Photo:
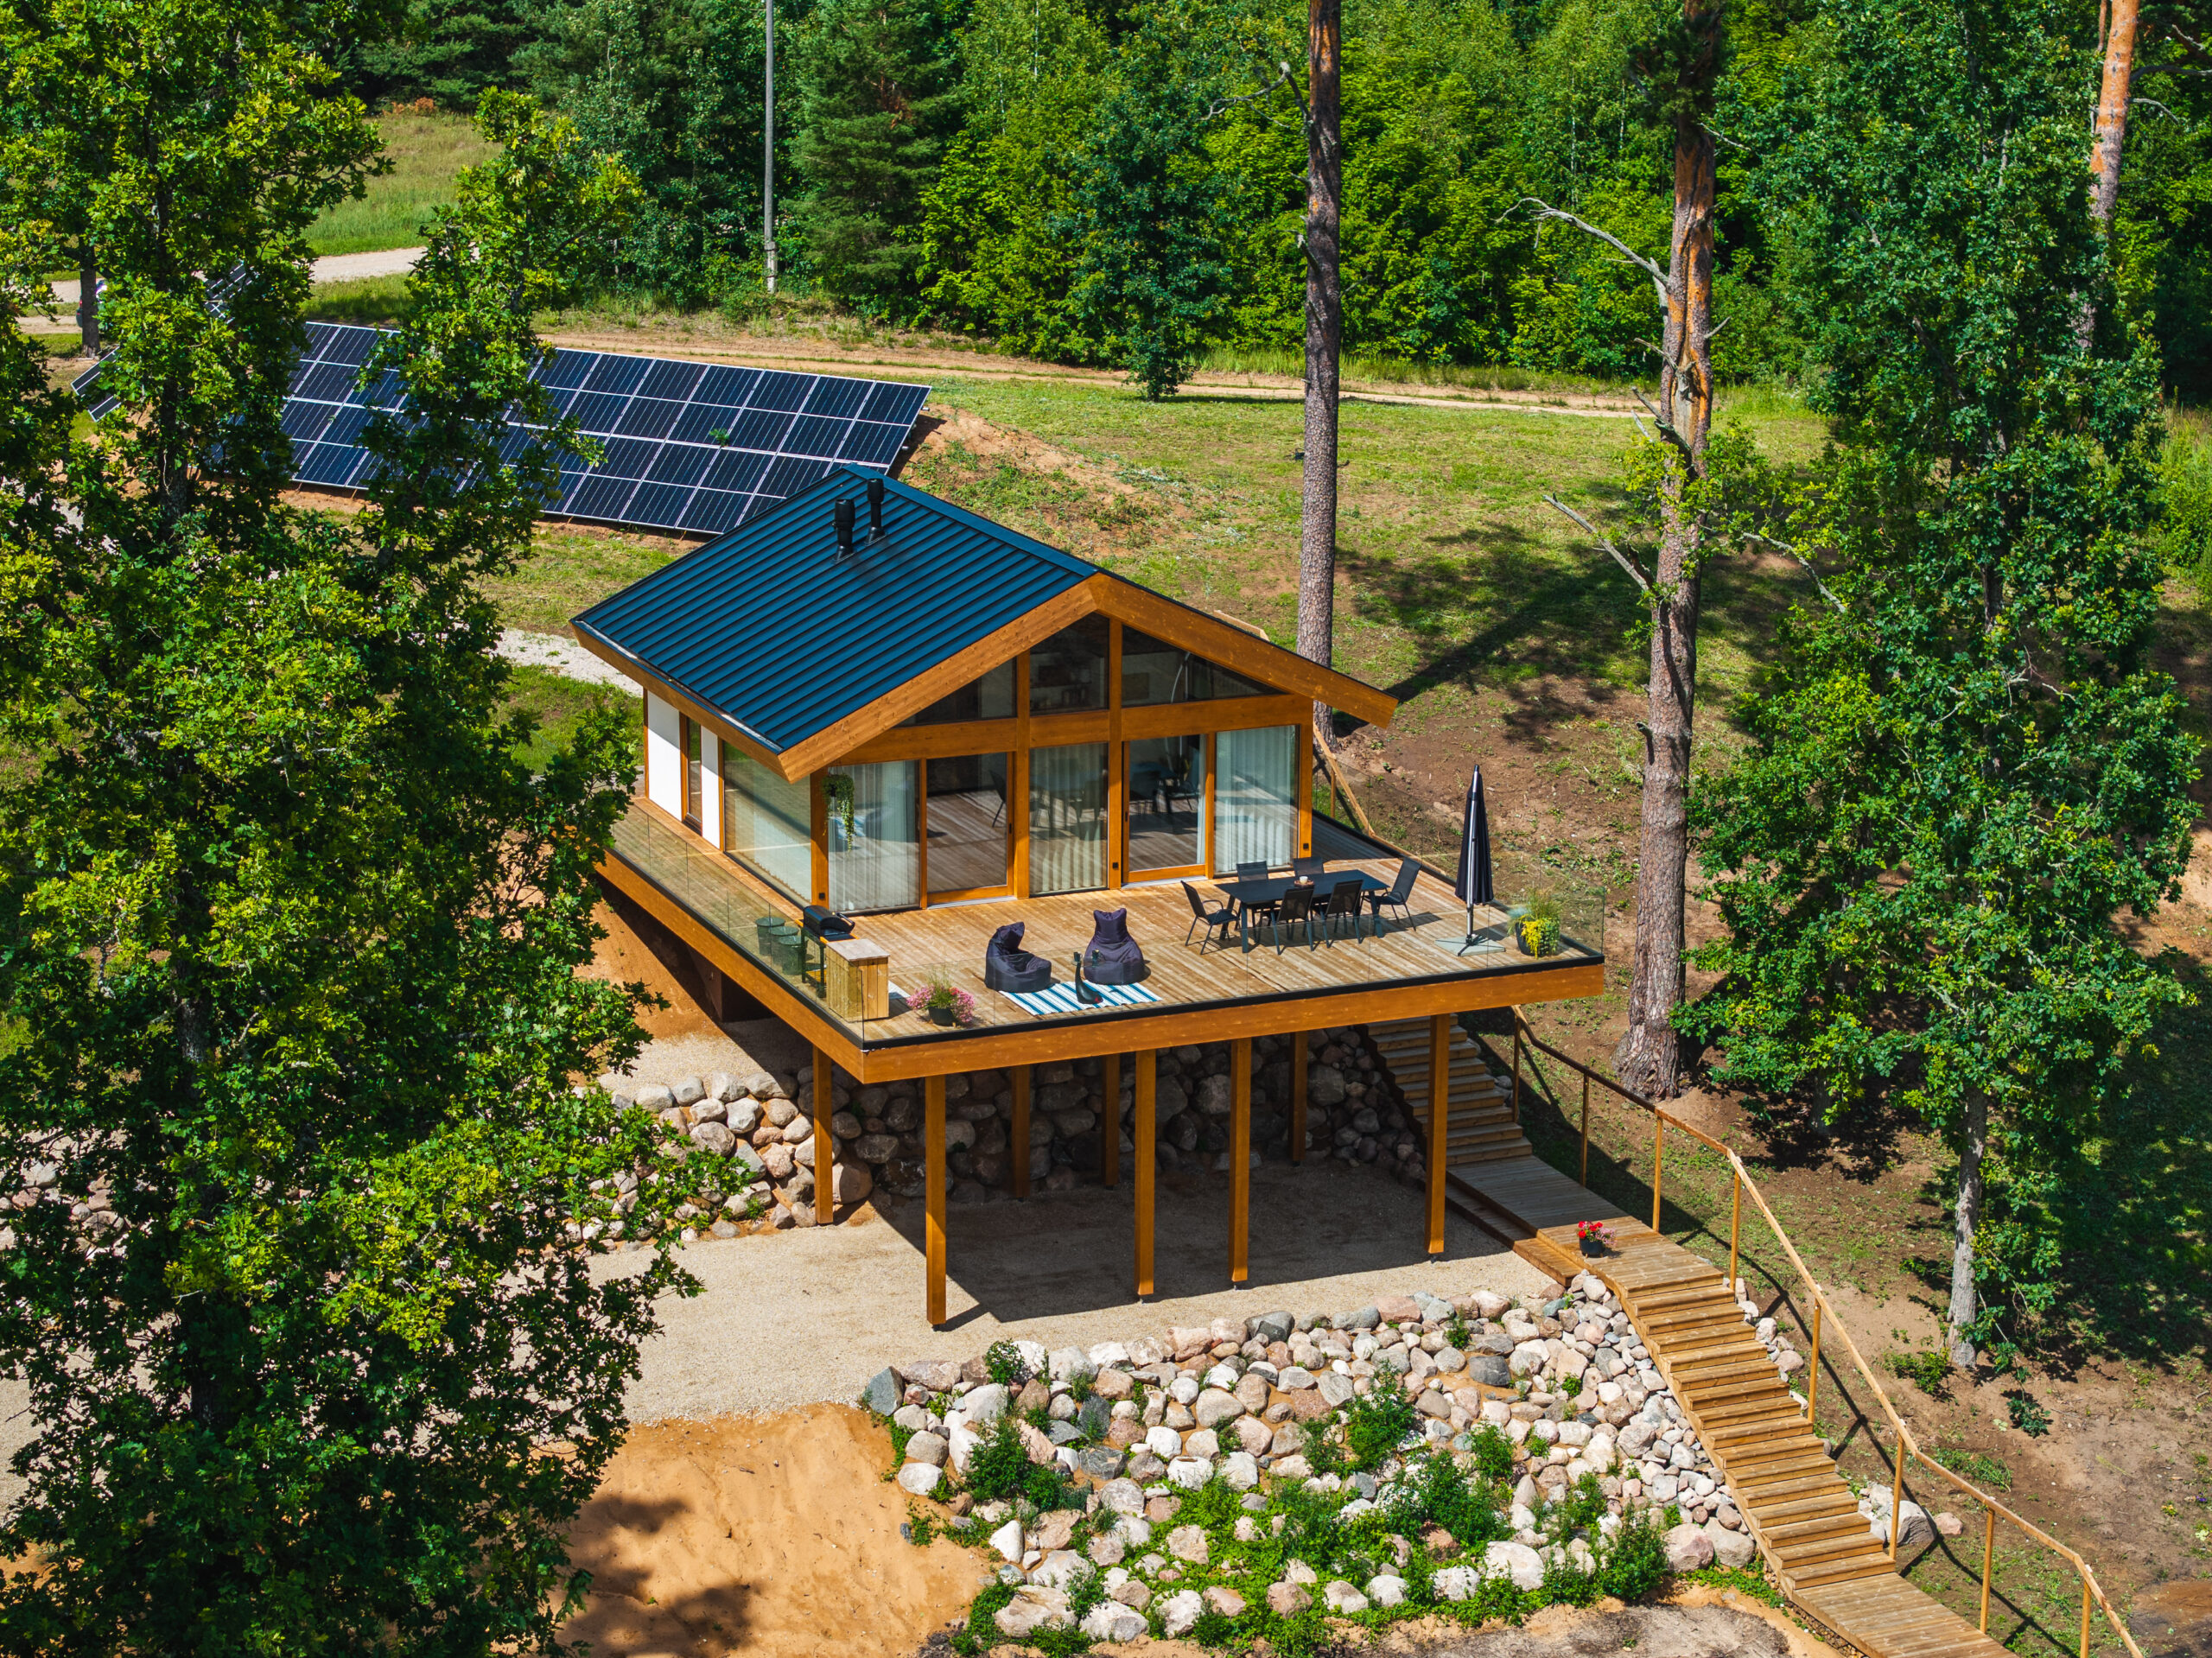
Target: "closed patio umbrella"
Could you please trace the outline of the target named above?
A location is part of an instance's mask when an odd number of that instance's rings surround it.
[[[1460,954],[1477,944],[1472,912],[1477,905],[1489,905],[1495,902],[1493,869],[1484,783],[1478,765],[1473,769],[1465,804],[1458,870],[1454,886],[1455,895],[1468,906],[1468,933]]]

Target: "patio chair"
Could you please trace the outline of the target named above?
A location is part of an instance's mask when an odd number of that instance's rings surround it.
[[[1305,930],[1307,948],[1312,949],[1313,942],[1312,927],[1313,908],[1316,894],[1312,886],[1294,885],[1288,888],[1276,904],[1267,906],[1263,913],[1270,926],[1272,938],[1278,955],[1282,951],[1284,930],[1290,925],[1301,925]]]
[[[1394,881],[1389,889],[1369,895],[1378,937],[1384,908],[1395,908],[1399,911],[1404,924],[1410,924],[1409,898],[1418,876],[1418,865],[1409,858],[1402,861]]]
[[[983,981],[988,989],[1004,992],[1028,992],[1044,989],[1052,984],[1052,970],[1049,960],[1022,949],[1025,924],[1013,923],[997,928],[987,946]]]
[[[1218,907],[1208,907],[1197,887],[1191,880],[1180,882],[1192,910],[1193,920],[1186,933],[1186,947],[1192,935],[1203,925],[1206,931],[1199,941],[1200,954],[1204,955],[1206,943],[1219,930],[1223,946],[1226,947],[1229,930],[1236,923],[1237,911],[1234,904],[1225,904]]]
[[[1147,977],[1149,970],[1140,947],[1128,934],[1127,908],[1107,912],[1094,912],[1095,927],[1092,939],[1082,956],[1083,970],[1088,980],[1101,985],[1133,985]]]
[[[1241,861],[1236,865],[1236,877],[1239,881],[1253,881],[1268,880],[1269,873],[1269,867],[1265,861]]]
[[[1295,857],[1292,860],[1293,874],[1300,880],[1316,880],[1325,873],[1325,859],[1318,856]]]
[[[1322,913],[1325,937],[1333,944],[1338,923],[1346,920],[1351,923],[1355,938],[1360,936],[1361,919],[1363,911],[1362,879],[1357,874],[1340,877],[1329,891]]]

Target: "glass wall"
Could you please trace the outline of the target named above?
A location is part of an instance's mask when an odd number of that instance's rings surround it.
[[[1109,655],[1109,622],[1104,616],[1094,614],[1071,626],[1033,647],[1030,654],[1030,713],[1050,714],[1106,708],[1108,705],[1107,672]]]
[[[1002,664],[902,722],[906,725],[928,725],[1011,718],[1014,717],[1015,664],[1011,661]]]
[[[1007,800],[1008,755],[998,754],[933,759],[926,762],[926,879],[931,896],[1005,891],[1008,885],[1011,819]]]
[[[701,804],[702,791],[703,753],[703,729],[698,723],[685,716],[682,719],[684,756],[683,822],[695,829],[701,828]]]
[[[910,907],[918,904],[920,866],[918,811],[918,765],[911,760],[836,766],[827,774],[830,905],[839,912],[858,912]]]
[[[1132,873],[1202,868],[1205,862],[1205,740],[1202,734],[1131,741],[1128,746],[1128,870]]]
[[[810,781],[804,778],[791,783],[727,743],[721,748],[723,782],[723,848],[728,854],[803,904],[810,901],[812,871]]]
[[[1220,733],[1217,739],[1214,872],[1230,872],[1241,861],[1263,861],[1275,866],[1287,865],[1295,854],[1298,816],[1297,787],[1299,727],[1279,727]]]
[[[1264,694],[1264,688],[1180,647],[1151,638],[1125,626],[1122,635],[1122,701],[1125,707],[1151,706]]]
[[[1106,744],[1095,743],[1033,749],[1030,765],[1030,887],[1035,896],[1104,888],[1107,878]]]

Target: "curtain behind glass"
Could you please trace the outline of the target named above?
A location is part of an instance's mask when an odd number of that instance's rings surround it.
[[[1287,865],[1294,854],[1298,812],[1296,796],[1298,727],[1281,727],[1220,733],[1217,738],[1214,872],[1229,873],[1240,862],[1262,861],[1275,866]]]
[[[723,844],[726,851],[800,901],[810,901],[812,871],[810,780],[790,781],[726,743],[721,751],[723,774]]]
[[[1031,755],[1030,833],[1030,884],[1034,895],[1102,889],[1106,886],[1107,863],[1106,787],[1107,745],[1098,743],[1033,749]]]
[[[917,831],[917,763],[904,761],[831,767],[830,778],[850,779],[852,792],[852,828],[849,833],[834,780],[829,816],[829,866],[830,907],[843,913],[910,907],[918,904],[919,848]]]

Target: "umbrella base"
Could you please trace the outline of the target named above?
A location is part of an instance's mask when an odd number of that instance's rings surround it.
[[[1468,929],[1465,943],[1455,954],[1503,952],[1505,937],[1510,924],[1500,924],[1478,931],[1473,924],[1473,910],[1471,905],[1468,913]]]

